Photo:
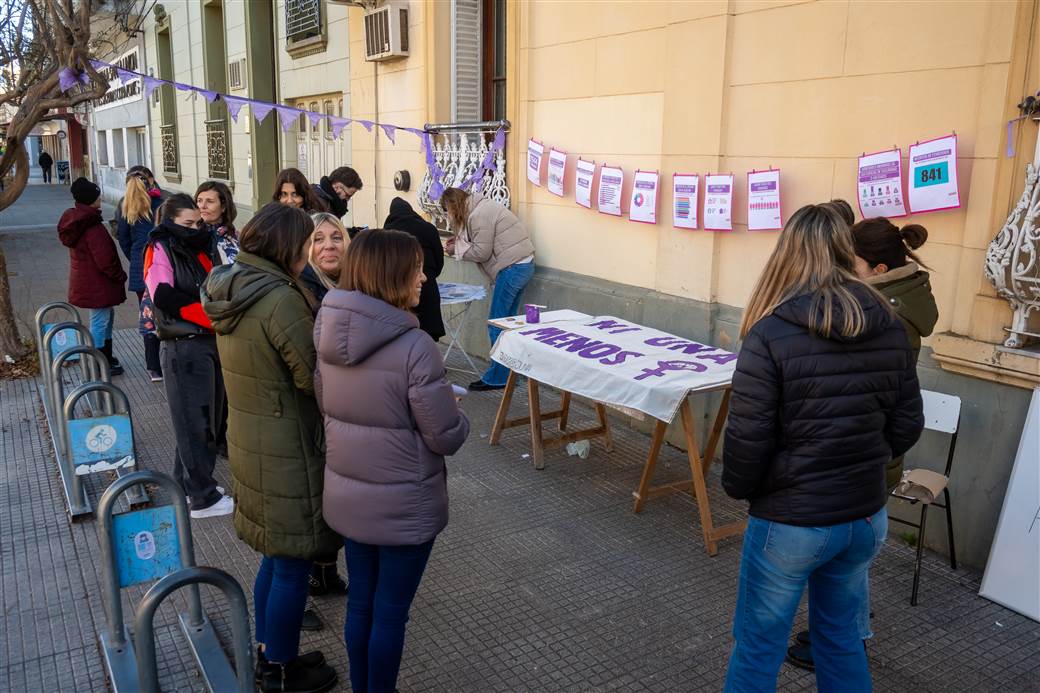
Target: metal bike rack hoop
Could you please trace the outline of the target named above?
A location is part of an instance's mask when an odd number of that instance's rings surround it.
[[[69,303],[57,301],[59,302],[50,302],[45,304],[39,308],[35,315],[36,339],[36,343],[41,371],[46,379],[47,374],[44,370],[43,366],[44,362],[43,353],[44,322],[46,315],[52,311],[59,310],[67,312],[72,317],[71,321],[82,325],[82,321],[79,314],[78,310]]]
[[[231,672],[229,667],[220,680],[210,676],[205,676],[207,686],[215,693],[229,693],[233,691],[248,693],[254,689],[251,643],[246,598],[242,588],[234,578],[224,571],[209,567],[193,567],[180,570],[161,579],[149,589],[142,599],[136,613],[134,628],[138,644],[137,658],[138,678],[140,689],[143,693],[159,693],[154,631],[153,624],[155,612],[165,598],[183,586],[190,585],[196,590],[199,583],[210,584],[222,590],[230,603],[234,655],[236,672]]]

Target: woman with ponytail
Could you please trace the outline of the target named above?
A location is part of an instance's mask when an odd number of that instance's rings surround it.
[[[147,179],[141,173],[129,173],[126,178],[126,193],[118,205],[116,238],[129,264],[128,275],[128,289],[137,295],[141,315],[151,314],[151,306],[144,303],[148,300],[143,277],[143,264],[145,248],[150,234],[155,225],[154,215],[159,205],[158,199],[149,195]],[[153,381],[161,380],[161,367],[159,357],[159,341],[153,330],[141,329],[145,354],[146,368]]]

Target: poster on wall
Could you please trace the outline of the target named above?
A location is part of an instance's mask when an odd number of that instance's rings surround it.
[[[629,217],[631,221],[652,224],[656,224],[657,201],[658,193],[659,175],[657,171],[643,171],[637,170],[635,174],[629,209]]]
[[[698,229],[698,204],[699,174],[673,174],[673,226],[677,228]]]
[[[592,205],[591,197],[592,189],[592,183],[595,175],[596,165],[594,161],[586,161],[579,158],[576,165],[575,184],[575,199],[578,205],[591,209]]]
[[[729,174],[708,174],[705,179],[704,226],[705,230],[732,230],[732,214],[733,176]]]
[[[882,217],[895,218],[906,216],[906,210],[903,195],[901,161],[901,150],[897,149],[869,154],[865,154],[859,158],[858,169],[858,201],[861,217],[866,218]]]
[[[621,217],[621,202],[623,179],[623,172],[621,168],[603,165],[600,172],[600,180],[597,199],[597,208],[602,213]]]
[[[1035,388],[1033,392],[1001,512],[979,592],[980,596],[1008,607],[1036,621],[1040,621],[1040,590],[1036,589],[1040,581],[1040,388]]]
[[[780,171],[772,169],[767,171],[752,171],[747,174],[748,189],[747,208],[748,230],[779,230],[783,226],[781,210]]]
[[[541,186],[541,165],[544,152],[544,145],[532,138],[528,142],[527,179],[536,186]]]
[[[550,193],[562,197],[564,194],[564,179],[567,156],[566,152],[551,148],[548,160],[548,179],[547,188]]]
[[[960,204],[957,175],[957,138],[955,134],[910,146],[908,180],[910,212],[917,213],[957,208]]]

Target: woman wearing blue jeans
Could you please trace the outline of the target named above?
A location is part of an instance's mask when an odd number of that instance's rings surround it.
[[[748,303],[741,327],[742,345],[733,381],[724,453],[723,487],[731,497],[748,500],[750,518],[744,539],[734,629],[735,645],[731,656],[725,690],[730,693],[775,692],[778,670],[785,658],[787,636],[806,585],[809,590],[809,627],[818,688],[821,692],[863,693],[872,689],[863,637],[866,632],[868,571],[887,533],[885,469],[889,461],[911,449],[923,429],[923,412],[915,360],[903,325],[881,295],[856,277],[854,248],[848,225],[830,205],[808,205],[789,219]]]
[[[477,192],[469,193],[457,188],[447,188],[442,195],[441,204],[446,213],[454,236],[446,242],[446,251],[459,259],[475,262],[494,285],[488,317],[492,319],[516,315],[519,310],[522,292],[534,274],[534,248],[526,227],[509,209]],[[508,369],[493,361],[481,378],[469,385],[469,389],[478,391],[504,388],[508,375]],[[493,347],[501,329],[488,325],[490,342]]]

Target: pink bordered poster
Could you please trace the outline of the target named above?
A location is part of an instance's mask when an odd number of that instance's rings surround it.
[[[692,229],[698,229],[698,210],[699,174],[683,174],[675,173],[673,177],[673,226],[677,228]]]
[[[592,205],[592,185],[596,169],[596,165],[594,161],[586,161],[579,158],[577,162],[575,174],[575,200],[577,204],[586,208],[591,209]]]
[[[574,201],[586,209],[592,209],[592,179],[596,177],[596,161],[589,161],[579,158],[577,164],[574,169]]]
[[[780,173],[779,169],[771,169],[767,171],[752,171],[747,174],[748,191],[747,200],[747,222],[749,231],[778,230],[783,226],[781,210]]]
[[[637,222],[651,224],[656,224],[657,200],[658,195],[659,175],[657,171],[645,171],[637,170],[635,173],[629,208],[629,220]]]
[[[704,229],[709,230],[720,230],[725,231],[732,230],[732,216],[733,178],[732,174],[710,174],[705,176]]]
[[[605,165],[601,167],[597,200],[597,207],[599,212],[614,216],[621,216],[621,210],[622,190],[624,174],[621,168]]]
[[[564,180],[567,157],[567,153],[551,147],[548,159],[548,177],[547,188],[549,192],[560,197],[564,197]]]
[[[909,152],[908,191],[910,211],[916,213],[945,210],[960,207],[957,170],[957,136],[953,135],[943,137],[912,145]]]
[[[857,179],[858,183],[858,203],[861,215],[864,219],[878,217],[896,218],[907,216],[902,185],[901,150],[896,148],[891,150],[864,155],[859,158]]]
[[[537,186],[541,186],[541,165],[544,152],[544,145],[531,137],[528,143],[527,177],[530,182]]]

